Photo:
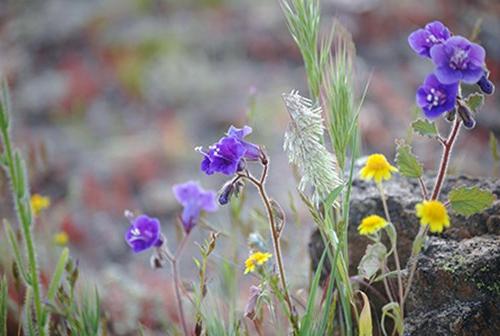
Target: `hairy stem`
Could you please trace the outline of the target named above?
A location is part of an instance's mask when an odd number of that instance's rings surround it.
[[[295,335],[299,332],[297,320],[294,308],[289,294],[283,262],[280,241],[280,234],[277,229],[270,200],[265,189],[265,182],[267,177],[269,161],[266,156],[262,159],[263,171],[260,179],[258,180],[247,172],[247,174],[243,176],[254,184],[256,188],[257,188],[266,210],[270,226],[276,262],[280,277],[284,298],[289,310],[289,316]]]
[[[434,187],[431,198],[431,200],[437,200],[439,196],[446,174],[451,152],[457,138],[461,124],[461,118],[457,116],[456,117],[448,138],[444,141],[441,141],[443,148],[443,153]],[[414,260],[411,267],[406,287],[406,290],[403,299],[405,301],[409,293],[411,286],[415,273],[417,264],[415,260]],[[428,226],[424,226],[426,227],[421,227],[417,236],[418,238],[419,236],[426,237],[428,230]],[[414,258],[416,255],[412,254],[410,258]]]
[[[452,129],[448,138],[443,144],[443,148],[444,148],[437,177],[435,183],[432,195],[430,200],[437,200],[439,196],[446,174],[447,169],[451,152],[458,134],[461,124],[461,118],[456,116]]]
[[[24,174],[24,171],[18,171],[15,166],[15,162],[9,132],[7,127],[1,129],[4,148],[3,154],[7,167],[6,171],[10,178],[12,190],[16,211],[21,227],[27,255],[30,278],[30,283],[25,284],[33,289],[33,299],[35,310],[35,315],[38,328],[38,332],[40,336],[44,336],[46,334],[44,322],[44,310],[42,305],[39,274],[35,247],[32,235],[32,217],[29,212],[29,202],[30,196],[26,184],[20,186],[19,182],[23,177],[18,175]],[[21,186],[25,190],[18,190]],[[23,265],[18,266],[23,268]]]

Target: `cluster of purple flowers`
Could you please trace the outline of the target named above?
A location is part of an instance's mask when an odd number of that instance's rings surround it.
[[[172,189],[177,200],[183,207],[183,211],[180,217],[184,229],[187,235],[196,224],[200,217],[202,211],[212,212],[217,210],[217,205],[215,199],[215,192],[211,191],[206,191],[196,182],[190,181],[183,184],[175,185]],[[152,218],[146,215],[141,215],[134,218],[129,212],[128,218],[131,222],[129,227],[125,234],[125,239],[127,243],[136,254],[154,247],[161,248],[165,240],[161,234],[160,225],[160,221],[156,218]]]
[[[414,32],[409,36],[408,41],[412,49],[422,57],[430,58],[435,66],[434,72],[427,76],[423,84],[417,89],[416,100],[418,105],[423,111],[427,118],[434,119],[449,111],[453,110],[456,105],[460,82],[478,85],[484,93],[491,94],[493,90],[493,85],[488,79],[488,72],[485,65],[485,51],[483,47],[461,36],[453,36],[447,27],[439,21],[435,21]]]
[[[219,173],[227,175],[233,175],[245,169],[247,161],[257,161],[263,159],[263,154],[259,146],[244,140],[253,130],[248,126],[244,126],[242,129],[231,126],[224,137],[208,148],[206,152],[200,148],[197,150],[203,154],[203,158],[200,169],[208,175]],[[183,207],[180,220],[186,234],[190,233],[199,220],[202,211],[211,212],[217,211],[216,192],[204,190],[197,182],[190,181],[185,183],[173,186],[172,190],[176,199]],[[144,214],[136,217],[127,212],[127,216],[130,221],[130,225],[125,234],[125,240],[132,250],[137,253],[153,248],[160,250],[164,247],[165,239],[161,233],[160,222],[157,218],[152,218]],[[231,196],[238,193],[242,186],[240,181],[234,179],[224,185],[218,199],[220,205],[228,203]]]

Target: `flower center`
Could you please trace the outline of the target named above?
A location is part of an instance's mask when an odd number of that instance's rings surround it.
[[[447,97],[445,92],[438,90],[432,87],[427,95],[426,99],[428,103],[428,107],[429,109],[435,107],[436,107],[445,103]]]
[[[449,65],[451,69],[458,70],[465,70],[467,67],[469,62],[468,51],[463,49],[455,49],[453,55],[450,59]]]
[[[431,34],[429,34],[425,41],[428,43],[436,44],[441,43],[442,43],[446,40],[445,39],[436,37],[435,35]]]
[[[378,156],[372,155],[369,160],[368,159],[367,166],[372,170],[379,170],[386,169],[387,165],[387,163],[385,159]]]
[[[435,222],[436,221],[444,221],[445,216],[445,212],[444,207],[440,204],[429,203],[428,206],[427,211],[427,215],[431,221]]]

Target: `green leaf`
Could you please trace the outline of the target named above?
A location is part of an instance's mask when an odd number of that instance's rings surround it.
[[[7,336],[7,316],[8,294],[8,289],[7,280],[4,274],[1,280],[0,281],[0,336]]]
[[[473,111],[477,114],[479,112],[479,108],[483,105],[484,101],[484,95],[479,93],[473,93],[468,96],[465,100],[466,105]]]
[[[413,178],[420,178],[423,174],[423,168],[422,164],[418,161],[416,157],[411,151],[411,146],[407,144],[402,140],[396,140],[397,152],[395,160],[397,165],[399,169],[399,173],[403,176]]]
[[[362,258],[358,266],[358,274],[363,277],[367,279],[371,279],[378,271],[381,267],[383,261],[387,253],[387,250],[384,244],[377,242],[378,243],[368,245],[365,254]]]
[[[421,136],[434,137],[438,135],[438,130],[434,122],[422,119],[417,119],[411,124],[414,131]]]
[[[360,313],[358,326],[359,328],[359,336],[372,336],[373,332],[372,319],[371,314],[370,303],[368,299],[368,298],[364,292],[360,291],[361,296],[362,294],[363,300],[363,307]]]
[[[50,303],[54,299],[61,281],[68,259],[69,255],[69,249],[65,247],[62,251],[54,271],[54,274],[50,283],[48,291],[47,297]]]
[[[302,319],[301,323],[300,334],[306,335],[310,334],[314,319],[315,315],[314,306],[315,308],[316,295],[320,280],[324,261],[328,250],[325,249],[319,263],[315,273],[308,299],[305,313]]]
[[[381,328],[384,336],[387,336],[388,334],[385,329],[385,319],[388,315],[394,322],[394,328],[397,332],[397,334],[401,335],[403,334],[404,326],[399,305],[395,302],[391,302],[382,307]]]
[[[457,213],[466,217],[468,217],[476,213],[478,213],[490,207],[496,198],[494,194],[487,190],[481,189],[477,187],[459,187],[453,189],[449,194],[449,200],[451,204],[453,210]]]

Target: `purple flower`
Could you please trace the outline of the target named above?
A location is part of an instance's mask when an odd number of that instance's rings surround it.
[[[432,60],[436,66],[435,74],[439,81],[444,84],[449,84],[461,81],[471,84],[478,82],[484,73],[485,57],[485,52],[484,48],[477,44],[471,42],[465,38],[460,36],[453,36],[441,45],[437,45],[430,50]]]
[[[201,164],[201,170],[205,172],[207,175],[211,175],[215,173],[221,173],[227,175],[232,175],[244,168],[244,161],[247,160],[254,161],[259,159],[261,154],[260,148],[256,145],[246,141],[243,139],[253,131],[248,125],[240,129],[231,126],[228,131],[226,136],[222,138],[215,144],[209,147],[208,152],[204,152],[200,149],[199,151],[205,156]]]
[[[409,45],[415,52],[421,56],[430,58],[430,50],[435,46],[443,43],[450,38],[451,35],[449,29],[437,20],[426,25],[424,29],[419,29],[410,34],[408,38]]]
[[[416,96],[417,105],[422,108],[426,117],[430,119],[436,118],[445,112],[452,110],[455,106],[458,90],[458,82],[447,85],[440,83],[434,74],[429,74],[422,85],[418,88]]]
[[[239,129],[231,125],[227,133],[227,136],[237,139],[244,146],[246,150],[245,155],[245,159],[252,161],[256,161],[260,158],[261,154],[260,148],[256,145],[248,142],[243,139],[247,136],[252,133],[252,128],[248,126],[244,126],[243,128]]]
[[[172,189],[177,200],[184,208],[181,216],[181,220],[186,233],[189,233],[196,224],[200,216],[202,210],[210,212],[213,212],[217,210],[217,205],[215,200],[216,196],[215,192],[211,191],[206,191],[196,182],[190,181],[183,184],[174,185]]]
[[[160,223],[158,219],[149,217],[146,215],[140,215],[133,220],[125,235],[125,239],[128,245],[132,248],[133,252],[138,253],[148,249],[154,246],[157,247],[161,246],[163,242],[161,238],[160,227]]]

